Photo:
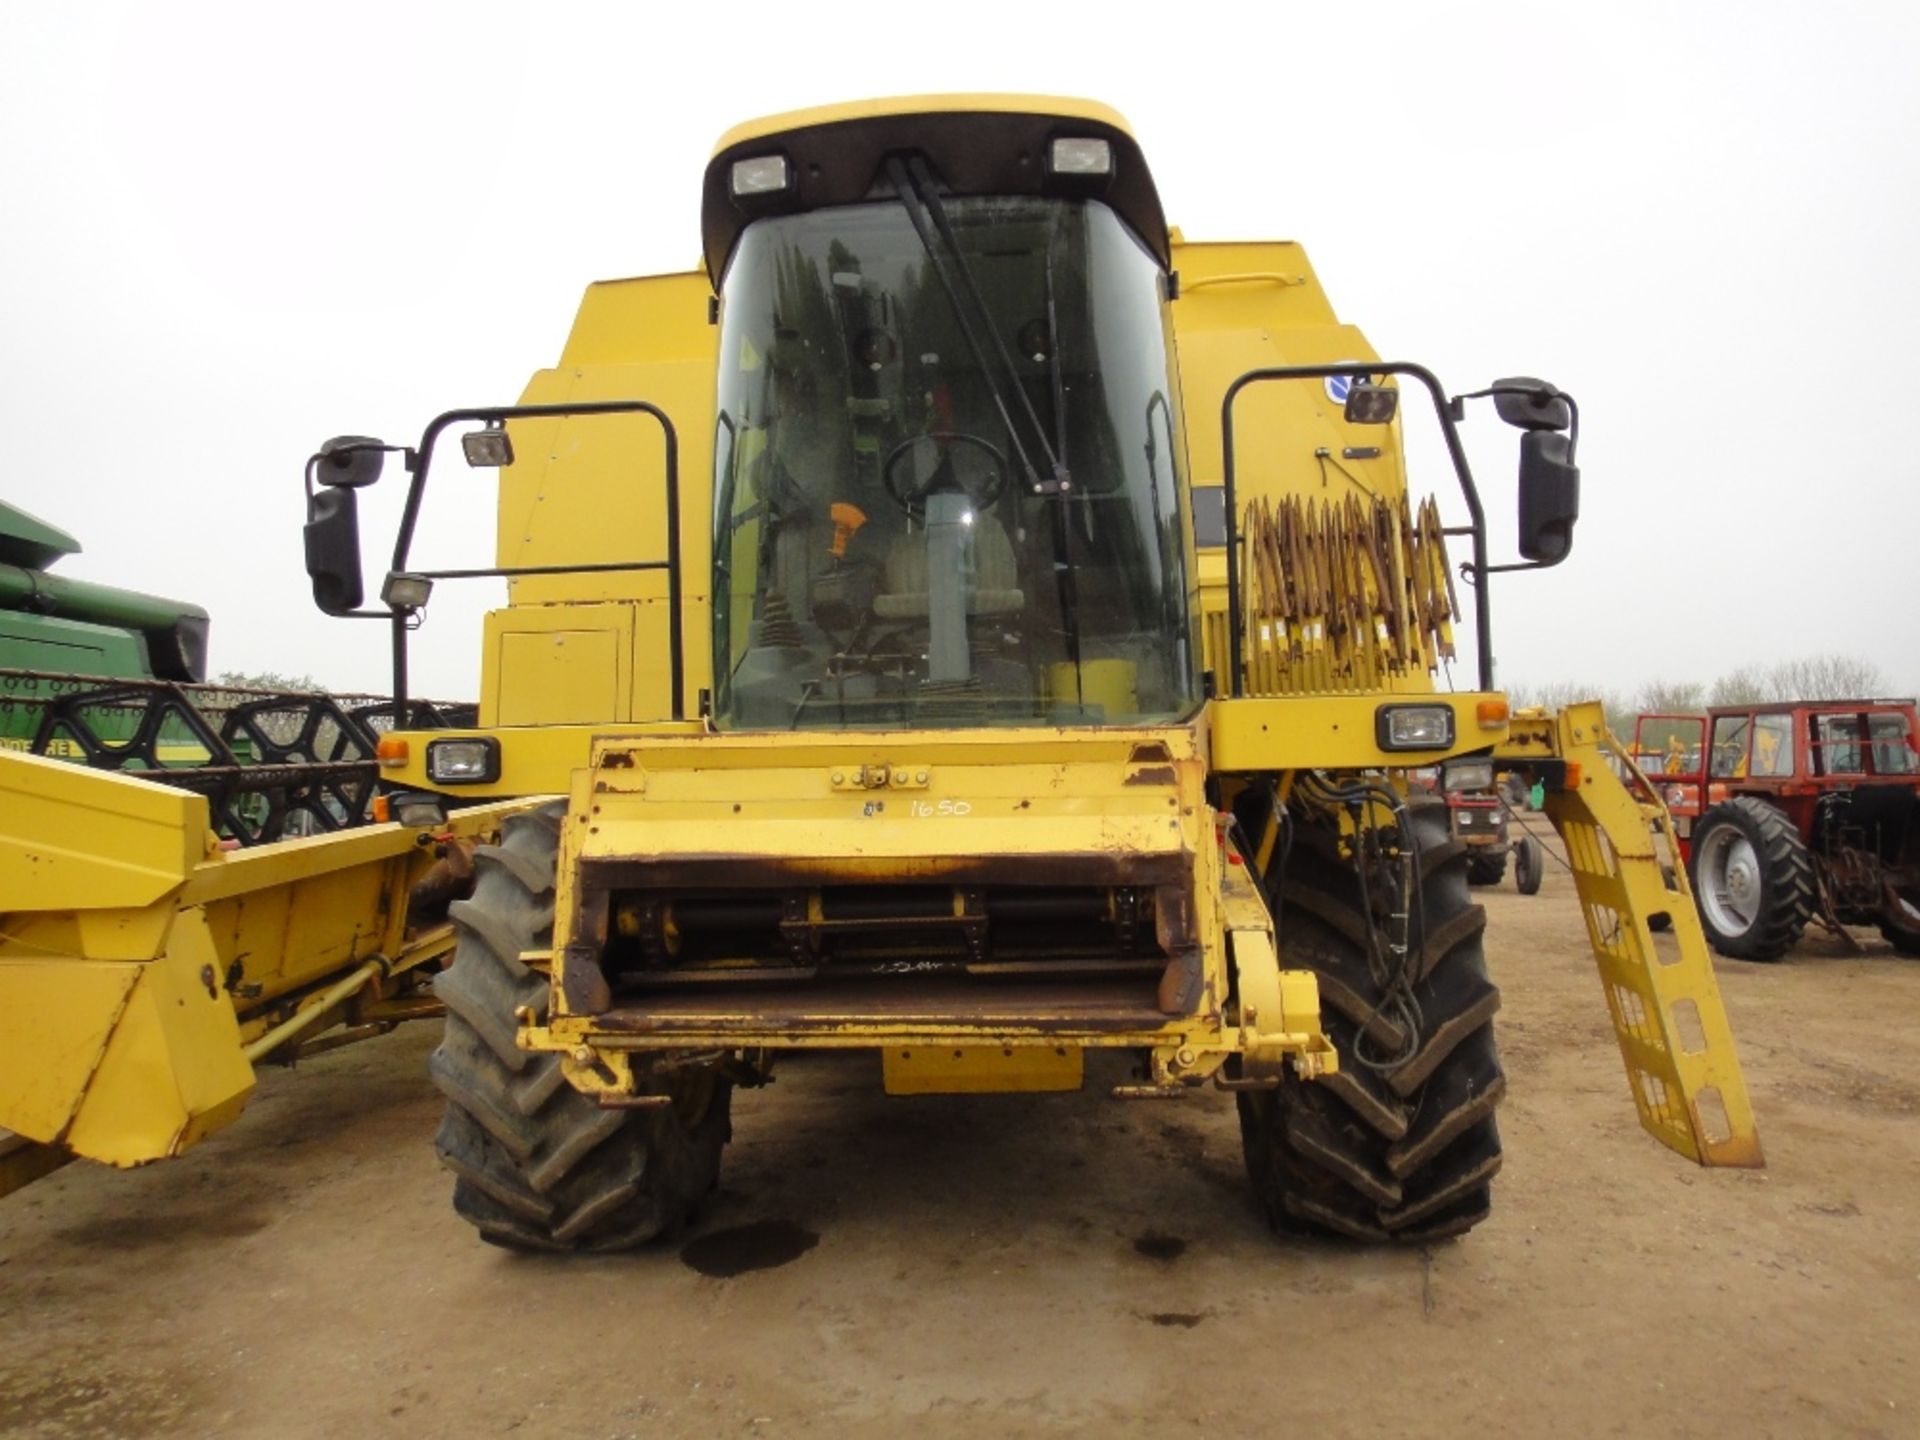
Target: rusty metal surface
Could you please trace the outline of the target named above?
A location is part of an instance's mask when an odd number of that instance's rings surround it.
[[[1018,885],[1022,887],[1073,887],[1178,884],[1190,874],[1191,858],[1181,853],[1092,853],[1048,855],[929,855],[902,861],[896,858],[764,856],[720,853],[690,854],[643,860],[582,859],[579,869],[581,886],[590,889],[770,889],[788,885],[874,882]]]
[[[644,1006],[616,1006],[594,1016],[594,1029],[611,1034],[787,1034],[840,1031],[861,1026],[883,1026],[889,1031],[954,1028],[974,1032],[1006,1029],[1040,1033],[1161,1032],[1168,1019],[1155,1006],[1152,979],[1132,978],[1060,981],[958,980],[943,975],[918,980],[897,974],[858,980],[823,979],[801,987],[778,987],[751,994],[734,985],[719,996],[679,992],[649,995]]]

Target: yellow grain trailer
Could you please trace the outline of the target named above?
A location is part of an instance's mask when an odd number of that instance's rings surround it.
[[[430,1069],[449,1104],[438,1138],[460,1212],[490,1241],[523,1248],[617,1249],[673,1227],[716,1180],[734,1088],[762,1083],[783,1051],[863,1049],[890,1093],[1077,1089],[1089,1050],[1134,1056],[1120,1099],[1235,1093],[1254,1193],[1276,1226],[1393,1242],[1459,1235],[1487,1214],[1503,1088],[1477,906],[1442,807],[1407,794],[1404,770],[1446,763],[1467,783],[1492,763],[1540,778],[1568,850],[1636,1103],[1652,1134],[1703,1164],[1759,1164],[1753,1122],[1684,878],[1663,879],[1666,813],[1589,707],[1515,718],[1491,684],[1490,575],[1565,558],[1577,513],[1576,410],[1552,385],[1515,379],[1455,398],[1422,366],[1385,361],[1335,314],[1296,244],[1191,244],[1167,225],[1141,150],[1119,115],[1089,103],[1009,95],[875,101],[771,118],[723,136],[704,177],[704,271],[591,286],[557,367],[536,374],[518,405],[447,412],[408,447],[343,437],[309,464],[308,566],[324,609],[386,617],[404,711],[408,635],[439,583],[505,575],[510,603],[486,619],[479,730],[392,734],[381,747],[393,807],[421,833],[476,835],[474,891],[451,907],[459,947],[433,984],[448,1020]],[[457,435],[468,464],[500,469],[498,546],[492,566],[431,570],[414,560],[415,532],[434,465]],[[1497,567],[1457,427],[1476,399],[1520,429],[1521,563]],[[377,605],[365,603],[354,497],[398,453],[409,494]],[[1468,519],[1450,528],[1406,483],[1400,412],[1431,411]],[[1438,689],[1457,622],[1477,627],[1478,684]],[[0,1005],[20,997],[18,923],[32,902],[0,922]],[[46,950],[79,975],[91,940],[77,931]],[[1671,947],[1656,956],[1648,916],[1671,916]],[[45,1120],[32,1138],[86,1148]]]

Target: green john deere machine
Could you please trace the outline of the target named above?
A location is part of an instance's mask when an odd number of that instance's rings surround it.
[[[153,679],[197,683],[206,679],[209,615],[200,606],[51,573],[60,560],[80,552],[81,544],[68,533],[11,504],[0,502],[0,743],[25,749],[33,736],[19,732],[22,722],[38,723],[36,709],[12,702],[48,691],[47,679],[8,685],[5,678],[23,671],[42,677],[61,675],[122,679]]]

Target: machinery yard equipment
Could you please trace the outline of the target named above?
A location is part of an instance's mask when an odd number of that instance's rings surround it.
[[[1491,575],[1564,560],[1578,509],[1573,401],[1542,381],[1512,380],[1454,397],[1422,366],[1384,360],[1334,313],[1298,245],[1190,243],[1166,225],[1143,153],[1118,115],[1086,101],[974,96],[871,102],[757,121],[724,136],[705,174],[702,271],[590,286],[557,366],[534,376],[520,404],[448,411],[409,446],[343,436],[308,465],[307,565],[322,609],[388,622],[398,713],[407,713],[409,635],[439,583],[505,576],[509,603],[486,619],[478,729],[394,731],[379,743],[383,782],[423,837],[478,835],[472,895],[451,905],[458,949],[434,983],[447,1023],[430,1071],[448,1103],[437,1141],[459,1212],[493,1243],[540,1250],[614,1250],[676,1227],[716,1181],[733,1096],[793,1050],[866,1050],[889,1093],[1066,1090],[1083,1085],[1087,1051],[1136,1057],[1118,1099],[1178,1099],[1211,1084],[1236,1096],[1253,1192],[1276,1227],[1403,1243],[1461,1234],[1488,1213],[1503,1089],[1478,907],[1443,805],[1408,791],[1406,771],[1471,756],[1541,781],[1563,836],[1642,1125],[1701,1164],[1759,1164],[1753,1121],[1698,924],[1684,919],[1659,964],[1643,917],[1674,908],[1653,845],[1669,824],[1657,794],[1614,747],[1597,706],[1516,718],[1492,687]],[[433,463],[457,435],[467,463],[500,470],[495,564],[433,568],[413,555]],[[1495,566],[1458,424],[1481,397],[1520,431],[1521,564]],[[1400,402],[1430,408],[1467,516],[1455,527],[1408,494]],[[374,605],[365,604],[356,501],[392,454],[405,468],[404,517]],[[1447,541],[1466,540],[1480,684],[1466,693],[1435,688],[1460,618]],[[92,943],[68,912],[47,913],[40,934],[50,1004]],[[65,823],[46,811],[39,832],[0,819],[0,885]],[[253,852],[308,864],[355,837],[321,837]],[[177,918],[203,867],[146,903]],[[0,942],[0,1017],[19,955]]]
[[[1498,885],[1506,876],[1511,858],[1517,889],[1526,896],[1538,893],[1544,874],[1544,852],[1538,840],[1515,825],[1509,786],[1495,787],[1491,761],[1475,759],[1451,762],[1435,771],[1422,772],[1414,781],[1414,788],[1426,788],[1441,796],[1447,808],[1451,833],[1466,848],[1467,876],[1470,885]]]
[[[1846,925],[1875,925],[1900,954],[1920,955],[1920,749],[1916,748],[1915,704],[1910,700],[1839,700],[1721,707],[1699,715],[1640,715],[1634,748],[1663,789],[1707,937],[1717,951],[1734,958],[1772,962],[1787,953],[1814,919],[1851,942]]]

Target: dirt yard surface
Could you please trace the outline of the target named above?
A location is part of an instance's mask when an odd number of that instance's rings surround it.
[[[1251,1208],[1231,1099],[1209,1092],[1181,1102],[1111,1102],[1098,1082],[1077,1096],[886,1100],[870,1059],[805,1059],[738,1103],[722,1189],[687,1242],[610,1260],[525,1260],[479,1244],[454,1216],[429,1144],[439,1107],[422,1069],[435,1037],[428,1025],[267,1076],[242,1122],[182,1160],[127,1174],[76,1165],[0,1203],[0,1432],[10,1436],[695,1437],[1030,1435],[1906,1436],[1920,1435],[1920,968],[1870,937],[1863,955],[1811,939],[1783,966],[1719,965],[1769,1158],[1764,1172],[1702,1172],[1639,1131],[1565,875],[1553,868],[1539,897],[1488,892],[1490,962],[1506,996],[1500,1033],[1512,1091],[1501,1120],[1508,1153],[1490,1221],[1462,1241],[1400,1254],[1274,1240]]]

